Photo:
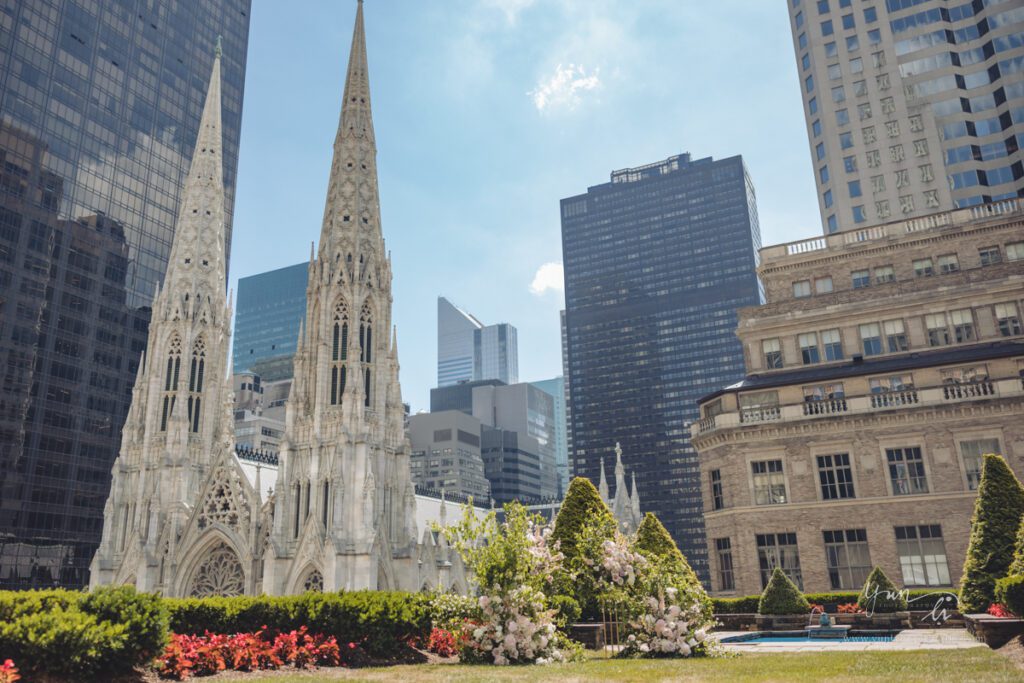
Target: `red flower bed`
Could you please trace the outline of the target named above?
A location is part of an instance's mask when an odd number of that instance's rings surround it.
[[[0,666],[0,683],[14,683],[15,681],[22,680],[18,670],[11,659],[6,659]]]
[[[837,612],[841,614],[854,614],[863,613],[863,610],[855,603],[846,603],[842,604],[837,604]]]
[[[183,680],[193,675],[201,676],[213,674],[228,669],[247,671],[277,668],[286,664],[301,668],[307,668],[319,665],[337,666],[342,663],[341,651],[334,637],[308,634],[306,627],[286,633],[279,633],[272,637],[265,629],[256,632],[228,635],[207,633],[202,636],[172,634],[170,642],[161,656],[157,660],[156,667],[161,677]],[[349,642],[349,652],[355,651],[358,646]],[[0,683],[7,683],[1,677]]]
[[[987,613],[993,616],[1004,618],[1013,618],[1015,615],[1007,609],[1004,605],[997,603],[992,603],[987,610]]]
[[[435,627],[431,631],[427,645],[427,651],[437,654],[443,657],[451,657],[458,653],[458,642],[455,635],[451,632],[447,630]]]

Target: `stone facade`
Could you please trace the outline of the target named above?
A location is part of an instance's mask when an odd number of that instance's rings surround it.
[[[186,182],[165,282],[155,297],[146,355],[140,367],[105,510],[102,543],[92,562],[91,585],[130,583],[171,596],[301,593],[306,590],[439,588],[465,591],[468,587],[461,559],[426,525],[418,543],[417,499],[411,478],[398,371],[396,332],[391,326],[391,268],[381,231],[362,5],[358,4],[349,65],[318,254],[311,255],[306,315],[294,360],[295,373],[278,455],[235,449],[232,378],[228,360],[231,312],[225,294],[224,186],[221,161],[220,54],[218,49],[191,168]],[[262,471],[272,476],[273,488],[263,495]],[[438,510],[442,526],[447,521],[443,503]]]
[[[1020,313],[1024,308],[1024,201],[1015,200],[762,249],[760,272],[768,303],[741,310],[737,333],[743,343],[748,376],[741,382],[701,399],[701,420],[690,427],[699,454],[714,594],[758,594],[771,568],[779,564],[808,591],[858,589],[872,565],[879,565],[899,586],[956,586],[964,562],[981,453],[1000,452],[1019,475],[1024,475],[1024,343]]]

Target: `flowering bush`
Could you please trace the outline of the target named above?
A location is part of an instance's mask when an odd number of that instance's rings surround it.
[[[987,612],[990,615],[1002,618],[1013,618],[1014,614],[1003,605],[998,603],[993,603],[988,607]]]
[[[341,662],[340,649],[334,637],[308,634],[305,626],[300,629],[278,634],[272,638],[263,629],[257,632],[228,635],[207,633],[203,635],[173,634],[163,654],[157,659],[156,668],[161,677],[183,680],[193,675],[209,675],[228,669],[247,671],[276,668],[288,663],[298,668],[307,668],[315,665],[338,666]],[[355,643],[348,643],[351,650],[356,648]]]
[[[702,607],[699,600],[682,600],[677,589],[670,587],[657,597],[649,597],[646,601],[646,612],[630,624],[633,631],[628,637],[623,653],[627,656],[680,656],[685,657],[705,653],[707,649],[707,633],[710,626],[702,617]]]
[[[461,630],[465,621],[477,618],[480,614],[475,597],[437,591],[430,595],[428,607],[432,628],[456,632]]]
[[[480,621],[468,630],[460,652],[464,661],[492,662],[499,665],[517,663],[545,663],[564,660],[574,655],[574,648],[565,637],[556,632],[554,621],[555,610],[551,609],[543,589],[551,585],[563,559],[558,543],[550,541],[551,530],[539,516],[530,516],[520,503],[511,503],[504,508],[505,521],[498,525],[493,511],[479,522],[468,509],[460,524],[444,529],[453,546],[461,554],[483,594],[479,597]]]
[[[825,610],[823,606],[819,604],[811,602],[809,603],[810,611],[814,612],[816,609],[820,613],[825,613]]]
[[[13,683],[21,679],[18,670],[11,659],[6,659],[0,666],[0,683]]]
[[[837,605],[837,612],[841,614],[854,614],[863,613],[863,610],[855,603],[844,603]]]
[[[432,629],[427,645],[427,651],[437,654],[443,657],[451,657],[457,654],[459,650],[456,636],[450,631],[436,627]]]

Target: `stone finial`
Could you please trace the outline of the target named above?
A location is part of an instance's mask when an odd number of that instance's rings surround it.
[[[217,58],[221,57],[223,53],[222,44],[222,36],[218,35],[217,37],[215,51],[215,55]]]

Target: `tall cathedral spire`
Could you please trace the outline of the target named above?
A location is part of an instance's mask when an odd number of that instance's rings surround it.
[[[224,195],[222,149],[221,110],[221,50],[219,39],[190,168],[182,191],[170,258],[164,281],[163,290],[205,291],[211,297],[216,293],[223,297],[226,286]]]

